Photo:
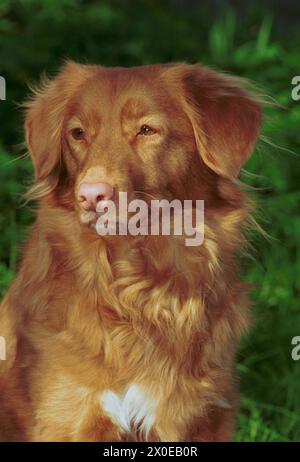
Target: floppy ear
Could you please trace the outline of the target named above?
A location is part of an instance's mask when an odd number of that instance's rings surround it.
[[[88,66],[84,66],[78,65],[72,62],[68,62],[54,80],[43,83],[40,89],[34,92],[34,97],[26,105],[27,109],[25,122],[26,142],[34,164],[36,179],[40,181],[48,177],[60,161],[61,151],[61,141],[62,131],[66,109],[69,99],[83,81],[86,76]]]
[[[241,168],[250,155],[257,139],[261,124],[261,109],[256,99],[241,87],[242,79],[226,76],[196,65],[177,65],[168,72],[173,72],[173,77],[181,87],[182,105],[193,127],[197,147],[202,158],[206,165],[219,174],[226,177],[233,178],[237,176]]]

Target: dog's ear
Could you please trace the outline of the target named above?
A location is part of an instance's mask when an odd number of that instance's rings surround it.
[[[36,90],[32,99],[25,105],[27,109],[25,122],[26,142],[31,155],[35,170],[36,178],[39,181],[46,179],[60,162],[62,137],[62,131],[67,105],[72,95],[83,81],[86,76],[88,66],[78,65],[72,62],[67,62],[55,79],[43,83],[40,89]]]
[[[180,86],[181,103],[186,114],[189,118],[193,128],[197,147],[200,154],[206,165],[219,174],[226,177],[233,178],[237,176],[241,168],[250,155],[259,134],[262,116],[260,106],[253,96],[242,88],[242,80],[217,73],[211,70],[194,65],[183,65],[174,65],[167,72],[175,84]]]

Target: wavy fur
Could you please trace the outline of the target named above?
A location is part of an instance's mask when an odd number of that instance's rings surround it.
[[[253,97],[236,87],[236,82],[200,67],[187,65],[155,66],[124,71],[69,63],[54,81],[48,83],[29,105],[26,119],[27,141],[35,165],[37,184],[29,194],[40,201],[36,220],[25,248],[20,271],[0,308],[0,335],[7,337],[7,361],[0,363],[1,410],[0,438],[6,440],[111,441],[141,439],[160,441],[218,441],[231,439],[238,405],[235,371],[235,350],[241,335],[247,331],[251,321],[246,285],[238,281],[236,257],[246,246],[243,230],[249,218],[249,201],[235,179],[236,173],[248,156],[257,136],[260,122],[260,110]],[[185,247],[184,236],[102,237],[80,223],[74,192],[93,166],[111,167],[111,154],[107,160],[94,157],[92,144],[84,162],[65,139],[64,130],[78,103],[87,104],[89,91],[96,91],[98,81],[118,104],[122,91],[132,96],[132,81],[136,96],[138,85],[160,104],[161,111],[172,119],[172,137],[168,142],[170,157],[166,164],[161,160],[134,161],[129,167],[130,151],[126,158],[129,174],[117,158],[114,162],[115,183],[134,191],[138,187],[130,182],[140,177],[138,188],[162,196],[170,192],[181,199],[181,194],[205,199],[205,240],[201,247]],[[114,411],[106,412],[111,400],[101,407],[101,396],[126,396],[126,390],[131,390],[130,407],[120,404],[128,429],[132,416],[134,432],[126,433],[116,417],[110,418]],[[224,140],[227,150],[219,154],[220,136],[225,137],[228,127],[216,127],[212,122],[219,97],[231,123],[230,140]],[[148,407],[132,408],[141,398],[134,400],[132,393],[141,389],[154,400],[153,416],[145,416]],[[209,111],[209,123],[205,128],[197,118],[202,110]],[[201,102],[197,114],[193,113],[201,89]],[[158,149],[143,146],[143,157],[148,159],[146,151]],[[242,110],[246,126],[239,126]],[[212,139],[217,139],[215,148],[209,147]],[[235,156],[234,160],[221,158],[228,155]],[[160,90],[154,91],[153,78]],[[207,105],[213,99],[212,111]],[[161,92],[162,81],[167,91]]]

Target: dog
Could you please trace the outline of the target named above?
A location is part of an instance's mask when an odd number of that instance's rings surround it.
[[[238,256],[246,247],[245,228],[251,215],[251,201],[238,179],[240,170],[250,155],[258,138],[262,119],[261,103],[244,86],[242,80],[201,66],[182,63],[143,66],[132,68],[94,66],[67,62],[54,79],[43,83],[26,105],[26,142],[34,165],[36,182],[27,195],[38,202],[36,218],[25,246],[18,274],[0,307],[0,334],[6,341],[6,361],[0,361],[0,437],[2,441],[231,441],[239,405],[235,360],[236,350],[240,338],[251,326],[251,312],[247,294],[249,287],[238,279]],[[181,235],[100,235],[95,231],[98,204],[104,201],[114,202],[121,191],[127,193],[129,201],[140,197],[148,203],[152,199],[203,200],[205,205],[204,240],[200,246],[186,246]]]

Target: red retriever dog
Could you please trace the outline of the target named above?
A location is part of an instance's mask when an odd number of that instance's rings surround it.
[[[249,217],[250,203],[237,180],[240,169],[250,155],[258,136],[261,122],[260,104],[243,87],[241,81],[197,65],[173,64],[126,68],[81,65],[68,62],[56,78],[43,86],[27,105],[25,129],[27,143],[35,169],[36,182],[29,194],[39,205],[18,275],[0,306],[0,334],[6,343],[6,360],[0,361],[0,434],[3,441],[21,440],[30,441],[224,441],[232,439],[238,402],[235,368],[235,352],[240,336],[247,331],[250,321],[246,285],[238,281],[236,257],[244,246],[243,228]],[[204,242],[197,246],[186,246],[181,236],[133,235],[100,236],[95,230],[97,207],[102,200],[116,201],[120,191],[128,193],[128,199],[205,200]]]

